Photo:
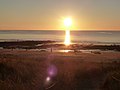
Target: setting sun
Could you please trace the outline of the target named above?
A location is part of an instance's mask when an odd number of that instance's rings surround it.
[[[64,21],[64,25],[68,28],[72,25],[72,21],[71,18],[66,18]]]

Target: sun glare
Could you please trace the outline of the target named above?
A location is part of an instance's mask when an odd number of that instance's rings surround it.
[[[70,29],[69,31],[71,24],[72,26],[72,22],[71,18],[67,18],[64,20],[64,24],[66,27],[66,32],[64,44],[67,46],[69,46],[71,44],[70,31]]]
[[[64,44],[67,46],[71,44],[70,35],[70,30],[66,30],[66,33],[65,40]]]

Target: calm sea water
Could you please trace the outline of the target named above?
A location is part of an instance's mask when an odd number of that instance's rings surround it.
[[[35,30],[23,30],[25,31],[19,30],[20,31],[16,30],[1,30],[0,33],[0,41],[13,40],[47,40],[62,41],[60,42],[64,41],[65,33],[65,31],[61,31],[55,30],[57,31],[49,30],[50,31],[42,30],[39,31]],[[120,31],[71,31],[71,38],[72,42],[81,42],[96,43],[94,42],[99,43],[119,43],[120,45]]]

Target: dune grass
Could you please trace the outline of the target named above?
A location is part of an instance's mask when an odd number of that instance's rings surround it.
[[[119,76],[118,74],[120,71],[120,69],[119,62],[106,63],[96,62],[87,62],[80,58],[77,59],[68,57],[60,57],[56,56],[53,54],[46,54],[48,55],[42,54],[38,54],[37,56],[32,53],[31,55],[25,54],[24,55],[24,56],[16,54],[0,54],[0,90],[119,90],[120,88],[120,82],[115,80],[115,78],[119,80]],[[47,71],[47,69],[52,65],[54,65],[55,68],[56,66],[57,72],[56,76],[52,77],[51,80],[50,85],[47,85],[46,82],[46,77],[48,76]],[[116,73],[117,71],[117,75]]]

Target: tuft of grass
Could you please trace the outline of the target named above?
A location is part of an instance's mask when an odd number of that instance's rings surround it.
[[[101,90],[120,90],[120,62],[117,62],[115,61],[111,63],[107,66],[107,69],[106,67],[107,75],[103,83]]]
[[[31,90],[38,90],[44,88],[43,81],[45,78],[45,73],[46,75],[45,71],[46,67],[39,61],[39,64],[38,61],[30,60],[24,60],[26,59],[20,60],[15,60],[14,59],[10,60],[11,61],[7,60],[2,62],[1,60],[0,65],[0,90],[28,90],[26,89]]]

